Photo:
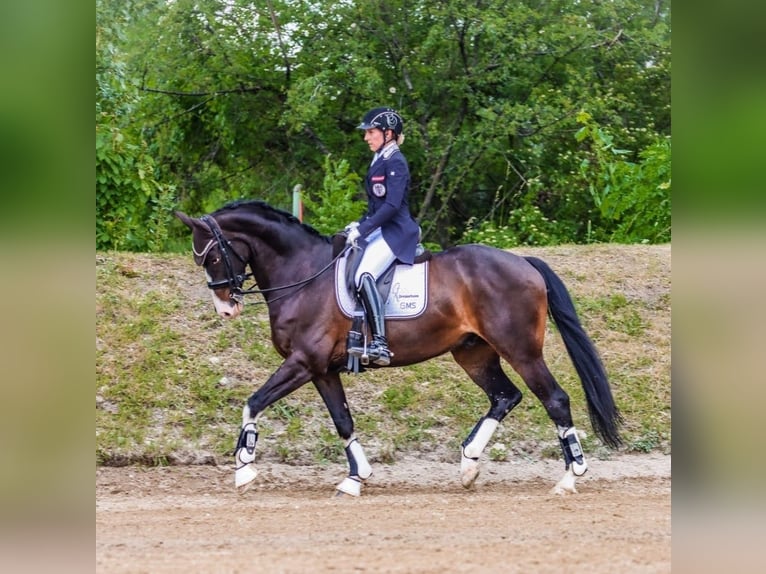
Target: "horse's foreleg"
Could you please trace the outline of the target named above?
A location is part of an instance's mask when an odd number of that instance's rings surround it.
[[[348,494],[354,496],[360,496],[362,482],[372,475],[372,469],[359,442],[354,434],[354,426],[340,378],[337,372],[313,379],[314,383],[325,403],[332,418],[339,436],[344,442],[344,446],[349,465],[349,474],[336,488],[339,493]]]
[[[360,496],[362,483],[372,475],[372,469],[358,440],[352,434],[351,438],[345,441],[345,450],[349,464],[349,475],[342,480],[336,487],[338,493],[346,494],[354,496]]]
[[[243,408],[243,422],[235,449],[235,486],[243,492],[247,490],[257,476],[258,472],[254,464],[255,458],[255,449],[258,437],[257,426],[257,419],[260,413],[255,417],[251,417],[249,404]]]
[[[250,487],[257,476],[258,472],[255,466],[255,450],[258,437],[257,424],[258,419],[266,408],[275,402],[298,388],[310,380],[310,373],[303,361],[294,355],[285,361],[260,389],[251,396],[243,409],[242,425],[235,449],[235,485],[242,493]]]

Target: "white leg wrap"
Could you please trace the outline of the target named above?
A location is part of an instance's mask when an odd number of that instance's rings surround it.
[[[461,450],[461,482],[464,488],[470,488],[474,483],[480,472],[480,467],[479,458],[482,453],[491,439],[500,421],[489,418],[484,418],[470,442],[464,445]]]
[[[367,459],[361,446],[356,437],[352,436],[346,444],[349,454],[355,460],[357,469],[357,475],[364,481],[372,475],[372,469]]]
[[[494,433],[499,423],[496,419],[486,418],[482,421],[481,425],[471,441],[463,449],[464,455],[469,458],[477,458],[481,455]]]
[[[252,482],[258,476],[258,471],[254,464],[255,458],[255,449],[257,438],[257,430],[256,423],[257,417],[254,419],[249,416],[249,408],[246,404],[243,410],[243,421],[242,432],[247,433],[246,439],[248,443],[237,448],[235,455],[235,486],[243,492],[247,490]]]

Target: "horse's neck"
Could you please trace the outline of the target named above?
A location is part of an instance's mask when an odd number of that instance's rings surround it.
[[[254,259],[250,263],[256,279],[261,288],[272,287],[296,282],[310,276],[331,260],[331,246],[319,236],[313,236],[296,223],[280,222],[249,212],[231,213],[228,223],[229,229],[243,239],[251,243],[251,249]]]
[[[272,287],[290,284],[306,279],[331,262],[331,248],[329,244],[307,242],[303,241],[288,245],[287,248],[277,249],[260,239],[260,246],[256,247],[255,260],[251,264],[256,280],[263,287]],[[264,257],[265,251],[269,254]]]

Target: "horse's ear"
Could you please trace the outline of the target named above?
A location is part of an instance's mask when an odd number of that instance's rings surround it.
[[[210,238],[211,234],[210,230],[202,220],[191,217],[179,211],[174,211],[175,216],[191,229],[192,233],[192,248],[194,255],[194,260],[197,265],[202,265],[209,250],[214,241]]]
[[[175,211],[175,216],[191,229],[194,230],[194,219],[179,211]]]

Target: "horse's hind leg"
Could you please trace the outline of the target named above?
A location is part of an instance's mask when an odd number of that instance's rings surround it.
[[[572,420],[569,396],[560,386],[550,372],[542,357],[542,355],[534,359],[518,363],[513,365],[530,389],[542,403],[552,421],[556,424],[557,431],[565,462],[565,475],[551,491],[557,494],[563,494],[567,492],[576,492],[575,485],[575,477],[584,475],[587,469],[587,464],[584,458],[582,447]]]
[[[473,334],[452,352],[455,359],[478,386],[484,390],[490,401],[490,407],[486,415],[479,420],[469,435],[461,445],[461,482],[465,488],[471,487],[480,473],[479,458],[489,442],[499,424],[506,416],[521,400],[523,394],[510,380],[501,368],[499,355],[485,341]]]
[[[324,401],[332,418],[339,436],[344,442],[345,450],[349,465],[349,475],[336,487],[338,492],[356,496],[360,496],[362,481],[372,476],[372,469],[359,442],[354,433],[354,425],[347,402],[339,374],[335,373],[329,373],[321,377],[315,377],[313,381],[320,395]]]

